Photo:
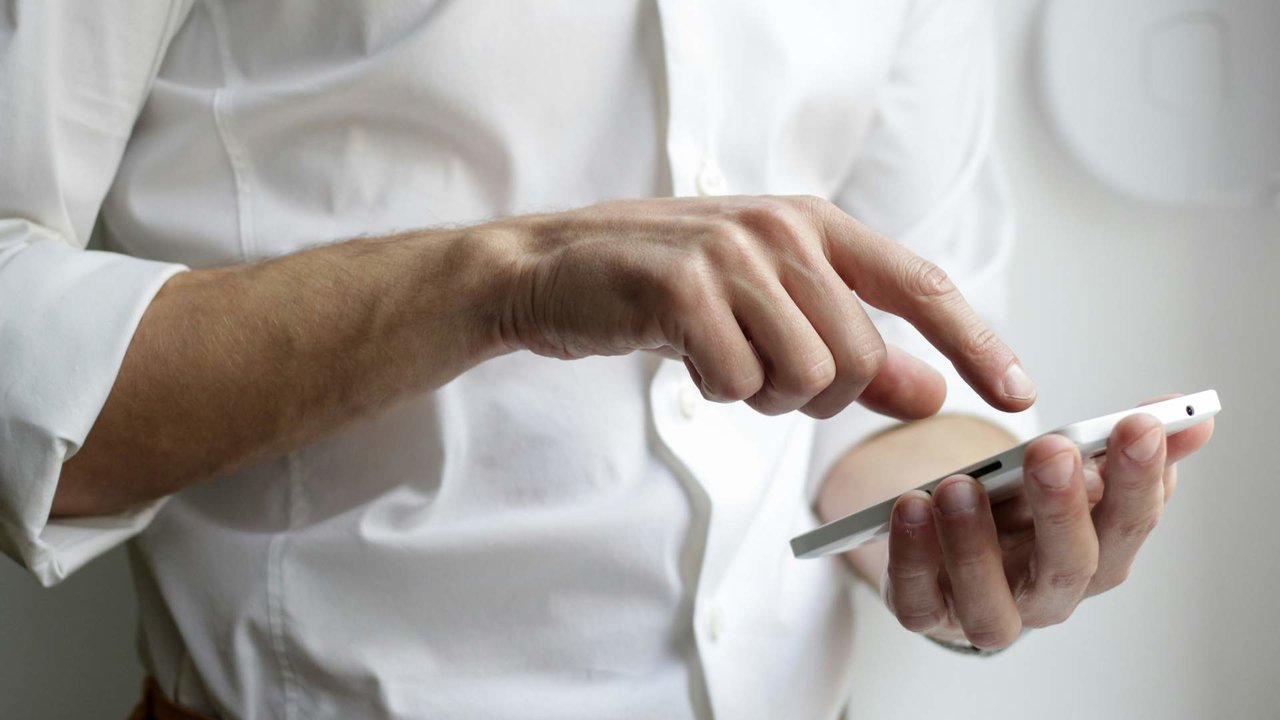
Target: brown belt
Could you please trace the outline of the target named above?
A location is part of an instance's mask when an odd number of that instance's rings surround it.
[[[154,679],[149,677],[145,680],[143,699],[130,716],[130,720],[215,720],[209,716],[178,705],[172,701],[162,692]]]

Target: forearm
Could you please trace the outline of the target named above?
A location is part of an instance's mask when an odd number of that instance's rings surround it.
[[[174,492],[200,480],[287,451],[408,394],[435,389],[479,361],[502,352],[499,336],[505,257],[500,236],[459,231],[431,231],[331,245],[264,262],[178,274],[165,285],[142,318],[110,394],[84,445],[64,466],[53,507],[53,515],[104,514]]]
[[[817,198],[738,198],[616,201],[552,215],[508,219],[464,231],[427,232],[334,245],[263,263],[178,275],[157,294],[137,329],[108,398],[80,450],[64,464],[52,511],[56,515],[103,514],[165,495],[205,478],[290,449],[409,393],[431,390],[489,356],[520,348],[562,359],[659,349],[685,357],[693,377],[710,400],[746,402],[769,414],[798,410],[825,418],[854,400],[896,417],[922,417],[936,410],[945,388],[936,372],[903,352],[888,352],[852,293],[913,323],[949,357],[990,404],[1009,410],[1026,408],[1035,392],[1008,382],[1022,374],[1011,351],[991,336],[943,272]]]
[[[833,466],[826,479],[819,501],[819,514],[824,521],[830,521],[894,496],[963,466],[1004,450],[1017,443],[1015,438],[1002,429],[975,417],[959,415],[943,415],[907,424],[873,437],[853,448]],[[845,553],[846,561],[879,592],[888,556],[887,543],[876,543]]]

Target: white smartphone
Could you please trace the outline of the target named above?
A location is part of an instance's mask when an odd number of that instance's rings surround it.
[[[1062,435],[1076,443],[1083,457],[1088,458],[1105,454],[1107,441],[1116,424],[1125,417],[1141,413],[1154,415],[1164,426],[1167,436],[1205,421],[1217,414],[1221,409],[1217,391],[1207,390],[1067,425],[1049,433]],[[792,554],[801,559],[816,558],[852,549],[883,538],[888,535],[891,513],[897,496],[799,535],[791,540]],[[933,480],[916,488],[930,493],[945,478],[957,474],[967,474],[982,483],[993,504],[1021,492],[1024,457],[1028,442]]]

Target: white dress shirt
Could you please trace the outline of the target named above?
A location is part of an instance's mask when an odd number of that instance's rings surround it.
[[[6,2],[0,26],[0,547],[48,585],[130,537],[146,666],[172,698],[205,711],[235,718],[833,718],[849,696],[850,576],[839,560],[794,561],[786,541],[817,523],[811,509],[821,476],[837,455],[892,422],[854,406],[831,421],[757,415],[744,406],[705,403],[680,364],[644,354],[566,362],[519,352],[483,363],[451,382],[294,452],[117,517],[48,520],[61,463],[79,448],[101,410],[139,318],[165,280],[184,269],[256,260],[342,239],[644,195],[819,194],[945,267],[984,316],[999,327],[1011,218],[991,149],[993,98],[987,7],[979,0],[774,2],[734,0],[377,2],[100,0],[92,3]],[[938,364],[950,380],[947,410],[996,418],[905,322],[873,312],[886,338]],[[96,225],[105,251],[84,250]]]

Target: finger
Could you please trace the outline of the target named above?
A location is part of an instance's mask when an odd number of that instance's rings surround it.
[[[1094,530],[1079,452],[1073,443],[1061,436],[1049,435],[1037,439],[1028,446],[1025,457],[1024,489],[1032,512],[1036,538],[1031,573],[1026,586],[1017,594],[1024,624],[1034,627],[1044,627],[1062,622],[1068,618],[1083,597],[1098,565],[1099,543]]]
[[[998,530],[1002,536],[1007,533],[1018,533],[1031,530],[1033,526],[1033,520],[1030,505],[1024,492],[1020,492],[992,505],[992,514]]]
[[[1086,460],[1084,468],[1086,487],[1089,493],[1091,506],[1096,505],[1103,496],[1101,475],[1105,473],[1106,462],[1104,455],[1092,460]],[[1177,464],[1167,459],[1171,452],[1172,441],[1177,436],[1166,436],[1166,459],[1163,477],[1163,503],[1168,504],[1177,485],[1178,471]],[[999,515],[997,521],[999,525]]]
[[[1167,435],[1166,465],[1171,465],[1192,454],[1206,445],[1212,437],[1214,430],[1214,418],[1171,435]],[[1179,393],[1175,393],[1152,397],[1140,403],[1139,407],[1183,396]]]
[[[745,400],[759,392],[764,383],[764,370],[759,359],[727,305],[722,303],[711,303],[703,311],[690,319],[684,347],[677,349],[685,354],[684,361],[693,380],[707,399],[722,402]]]
[[[953,283],[941,269],[898,244],[872,231],[833,207],[816,210],[834,268],[864,302],[904,318],[913,325],[952,362],[963,379],[994,407],[1010,411],[1022,410],[1033,404],[1036,396],[1035,386],[1012,351],[977,315]]]
[[[1125,418],[1117,424],[1109,439],[1105,479],[1106,487],[1102,500],[1092,511],[1100,547],[1098,570],[1088,590],[1088,594],[1096,594],[1111,589],[1125,580],[1138,550],[1159,519],[1163,505],[1163,490],[1165,437],[1162,425],[1152,416],[1144,414]]]
[[[733,300],[733,307],[738,320],[759,357],[764,370],[764,382],[759,391],[747,400],[749,405],[763,414],[775,415],[799,409],[828,387],[835,378],[835,364],[831,353],[810,322],[780,284],[754,284],[750,286],[743,285]]]
[[[1215,427],[1214,418],[1171,435],[1167,436],[1166,464],[1171,465],[1198,451],[1206,445],[1212,437]]]
[[[879,372],[858,398],[858,403],[869,410],[901,420],[917,420],[929,417],[937,413],[945,400],[947,391],[946,381],[939,372],[930,365],[896,346],[888,345],[885,362]]]
[[[952,476],[942,482],[934,492],[935,517],[945,570],[950,579],[952,598],[957,618],[970,642],[981,648],[1001,648],[1013,642],[1021,629],[1021,621],[1004,572],[1001,552],[988,500],[980,485],[966,476]]]
[[[1178,468],[1176,464],[1167,465],[1163,474],[1163,496],[1162,500],[1166,504],[1170,501],[1176,489],[1178,480]]]
[[[1105,484],[1102,478],[1105,465],[1105,455],[1095,458],[1085,459],[1082,464],[1082,472],[1090,507],[1095,506],[1101,499],[1105,491]]]
[[[903,495],[895,504],[892,516],[889,539],[889,556],[886,573],[886,603],[904,627],[913,632],[926,632],[940,625],[947,617],[947,606],[938,583],[941,559],[933,516],[932,504],[927,494],[917,490]]]
[[[783,286],[825,344],[834,362],[835,376],[830,384],[800,409],[815,418],[829,418],[856,400],[881,370],[887,355],[886,347],[879,333],[856,298],[829,267],[816,270],[798,267],[785,269],[781,278]]]
[[[1019,492],[1015,495],[992,505],[992,511],[1000,536],[1002,547],[1007,548],[1021,542],[1019,534],[1025,531],[1034,533],[1034,520],[1029,502],[1025,492]],[[1104,492],[1101,470],[1105,464],[1105,454],[1094,458],[1084,459],[1082,463],[1082,473],[1089,504],[1091,508],[1101,500]]]

